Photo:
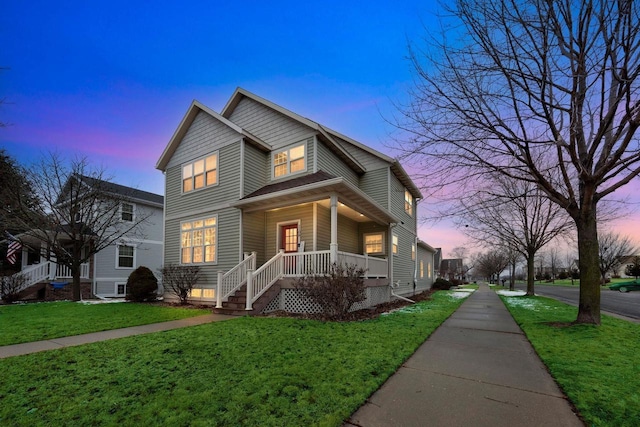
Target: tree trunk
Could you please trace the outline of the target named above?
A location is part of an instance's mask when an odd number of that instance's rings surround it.
[[[514,291],[515,289],[515,278],[516,264],[514,261],[511,265],[510,283],[509,288],[510,291]]]
[[[583,212],[576,221],[578,237],[579,268],[580,272],[580,290],[578,315],[575,323],[595,324],[597,325],[601,324],[600,307],[600,282],[599,251],[597,235],[597,231],[596,208],[588,209],[583,206]]]
[[[535,271],[535,253],[529,253],[526,260],[527,262],[527,291],[526,296],[534,296],[535,294],[534,289]]]
[[[80,279],[81,271],[81,267],[74,262],[71,269],[72,275],[72,295],[73,301],[81,301],[81,284]]]

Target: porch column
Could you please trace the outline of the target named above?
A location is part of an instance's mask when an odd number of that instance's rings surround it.
[[[337,263],[337,258],[338,245],[337,240],[338,232],[337,228],[338,214],[337,210],[338,208],[338,201],[336,193],[330,195],[331,219],[331,231],[330,254],[330,263]]]

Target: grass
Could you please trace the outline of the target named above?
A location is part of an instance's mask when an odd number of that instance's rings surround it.
[[[602,315],[602,326],[578,325],[552,326],[549,322],[570,323],[577,317],[577,308],[543,297],[502,297],[508,308],[553,376],[590,426],[640,426],[640,364],[638,358],[640,351],[640,325]]]
[[[425,301],[373,320],[339,323],[287,318],[247,317],[234,320],[50,351],[0,360],[0,425],[32,426],[47,425],[155,425],[190,426],[227,425],[293,426],[308,425],[339,426],[374,392],[463,301],[444,292],[436,292],[431,301]]]
[[[0,306],[0,345],[6,345],[57,338],[94,332],[180,319],[211,313],[207,310],[188,308],[167,307],[145,304],[127,303],[89,304],[65,301],[57,302],[18,304]]]
[[[555,279],[554,283],[544,280],[540,281],[536,280],[534,284],[536,285],[555,286],[572,286],[579,287],[580,283],[580,279],[574,279],[572,284],[572,279]],[[602,288],[608,287],[610,285],[623,282],[627,282],[634,281],[634,278],[614,278]],[[522,283],[526,284],[526,282],[518,282]]]

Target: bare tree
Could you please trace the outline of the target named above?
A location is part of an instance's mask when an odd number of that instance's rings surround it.
[[[465,247],[460,246],[458,247],[454,247],[451,251],[451,257],[461,260],[460,271],[463,280],[467,279],[467,275],[471,267],[466,261],[469,256],[469,250]]]
[[[558,273],[558,269],[561,268],[562,260],[561,254],[557,245],[549,248],[547,252],[550,266],[551,270],[551,277],[552,283],[554,283]]]
[[[466,222],[463,232],[473,238],[507,246],[511,250],[519,252],[524,258],[527,264],[527,295],[534,295],[534,259],[539,250],[555,238],[569,231],[571,226],[570,220],[562,209],[547,198],[545,193],[532,183],[511,180],[503,176],[494,175],[484,188],[478,189],[474,198],[469,201],[463,200],[461,215]]]
[[[598,237],[599,249],[599,266],[601,277],[602,285],[606,285],[606,273],[611,272],[616,273],[616,269],[620,267],[623,258],[636,252],[636,247],[628,236],[623,236],[617,233],[606,231],[608,232],[600,232]]]
[[[570,275],[571,281],[571,285],[574,285],[574,276],[577,269],[576,267],[577,267],[576,261],[577,257],[574,252],[568,251],[565,254],[565,265],[567,266],[568,274]]]
[[[498,276],[509,264],[509,258],[507,252],[502,249],[494,249],[484,253],[479,254],[476,259],[474,265],[474,273],[482,277],[486,277],[491,282],[494,276]]]
[[[413,46],[410,52],[416,75],[411,104],[402,109],[398,125],[412,133],[413,137],[397,148],[416,159],[420,170],[428,171],[431,191],[450,194],[469,180],[479,180],[487,171],[496,172],[515,179],[534,183],[567,212],[575,223],[577,232],[581,281],[577,323],[600,324],[600,296],[597,233],[599,203],[640,174],[640,149],[636,136],[640,121],[640,36],[640,2],[598,0],[568,1],[498,0],[494,1],[458,0],[447,9],[448,19],[453,20],[455,38],[448,40],[446,27],[441,40],[433,33],[427,49]],[[443,192],[447,185],[455,188]]]
[[[29,183],[38,201],[36,209],[21,209],[14,212],[13,221],[17,228],[24,230],[22,239],[39,241],[41,246],[48,251],[48,256],[55,259],[56,263],[67,267],[71,270],[73,295],[74,300],[81,300],[80,276],[82,264],[87,263],[93,255],[111,245],[116,244],[124,237],[133,238],[143,238],[143,225],[150,215],[141,210],[131,213],[131,220],[123,221],[123,203],[131,201],[131,189],[110,183],[103,169],[91,167],[86,158],[76,158],[66,163],[57,153],[50,153],[32,167],[29,176]]]
[[[506,253],[508,260],[508,265],[510,269],[509,288],[513,292],[515,289],[515,282],[516,268],[518,263],[523,259],[523,255],[519,251],[512,247],[507,247]]]

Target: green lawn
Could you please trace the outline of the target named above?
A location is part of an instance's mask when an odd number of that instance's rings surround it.
[[[112,303],[92,304],[64,301],[56,302],[5,305],[0,306],[0,345],[7,345],[62,337],[113,329],[180,319],[210,313],[210,310],[188,308],[166,307],[134,303]]]
[[[425,301],[374,320],[339,323],[287,318],[245,317],[234,320],[50,351],[0,360],[0,425],[152,425],[193,426],[222,425],[274,426],[341,425],[415,350],[464,300],[450,296],[451,292],[437,292],[430,301]]]
[[[543,280],[542,281],[536,280],[534,285],[564,286],[571,286],[578,287],[580,284],[580,279],[574,279],[572,284],[572,279],[555,279],[554,283]],[[604,288],[616,283],[627,282],[634,281],[634,278],[613,278]],[[517,283],[527,283],[521,281]]]
[[[556,380],[590,426],[640,426],[640,363],[638,357],[640,353],[640,325],[603,315],[601,326],[576,325],[560,327],[552,326],[546,322],[572,322],[576,318],[577,308],[544,297],[501,297]]]

